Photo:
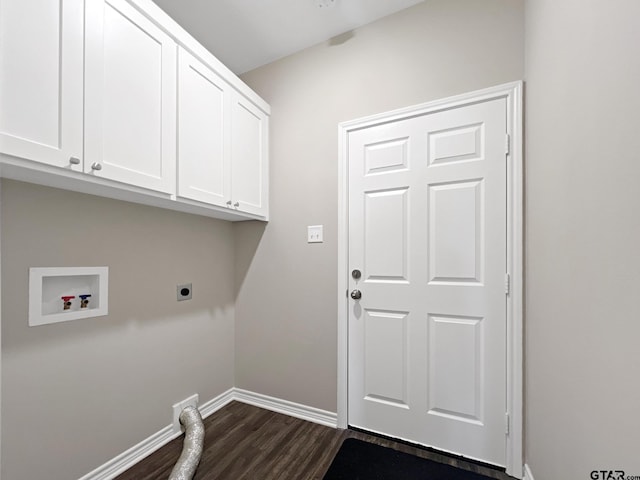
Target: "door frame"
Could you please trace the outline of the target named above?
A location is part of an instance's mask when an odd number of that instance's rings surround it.
[[[506,295],[507,323],[506,356],[506,400],[508,417],[505,427],[508,432],[506,439],[506,473],[517,478],[523,478],[523,275],[523,81],[518,81],[387,112],[345,122],[339,123],[338,254],[338,292],[337,396],[337,428],[348,428],[348,269],[348,186],[348,136],[350,132],[382,123],[497,99],[505,99],[507,106],[507,131],[510,141],[507,165],[507,272],[510,277],[510,294]]]

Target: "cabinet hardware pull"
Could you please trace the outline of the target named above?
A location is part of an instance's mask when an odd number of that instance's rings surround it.
[[[99,163],[95,162],[91,165],[91,169],[95,171],[100,171],[102,169],[102,165]]]
[[[77,165],[81,162],[79,158],[75,157],[70,157],[69,162],[69,163],[73,165]]]
[[[240,202],[236,202],[232,205],[234,205],[234,207],[238,208],[240,204],[238,203]]]

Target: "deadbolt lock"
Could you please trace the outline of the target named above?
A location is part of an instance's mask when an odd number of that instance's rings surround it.
[[[352,272],[352,277],[356,280],[360,279],[361,277],[361,271],[357,269],[354,269]]]

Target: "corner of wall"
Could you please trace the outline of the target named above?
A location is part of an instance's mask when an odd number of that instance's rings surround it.
[[[524,475],[523,480],[534,480],[533,473],[532,475],[531,470],[528,464],[525,464],[524,467]]]

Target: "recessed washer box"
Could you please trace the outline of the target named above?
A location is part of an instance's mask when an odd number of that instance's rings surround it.
[[[108,315],[108,267],[34,267],[29,269],[29,326],[35,326],[100,316]],[[65,301],[62,297],[72,297]],[[82,306],[83,300],[84,295],[85,307]]]

